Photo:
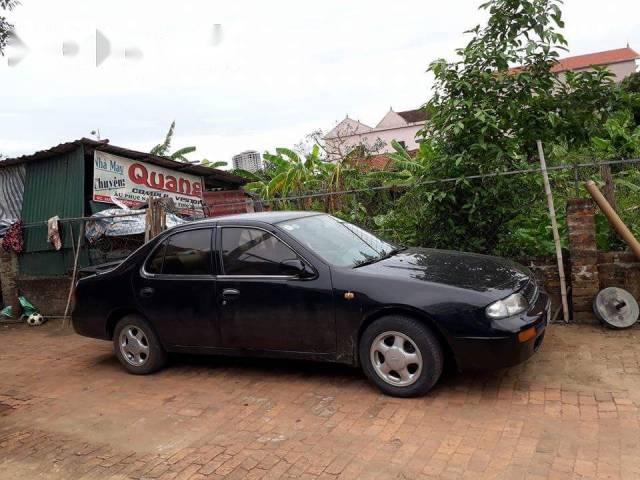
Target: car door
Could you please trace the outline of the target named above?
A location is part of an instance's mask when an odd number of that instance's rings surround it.
[[[335,324],[330,273],[328,267],[322,264],[312,265],[279,236],[276,231],[256,226],[219,225],[217,245],[220,273],[217,278],[218,295],[222,341],[225,347],[322,354],[336,354]],[[286,264],[291,262],[303,265],[310,274],[304,275],[291,272]]]
[[[142,312],[153,324],[163,343],[175,346],[190,346],[213,347],[220,346],[220,333],[217,320],[216,283],[213,273],[213,263],[212,252],[214,227],[182,230],[171,235],[156,247],[148,257],[134,286],[139,306]]]

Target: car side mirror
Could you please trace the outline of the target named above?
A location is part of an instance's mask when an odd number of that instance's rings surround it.
[[[313,277],[315,273],[312,268],[300,259],[288,259],[280,262],[280,269],[283,275],[287,275],[296,276],[300,278],[308,278]]]

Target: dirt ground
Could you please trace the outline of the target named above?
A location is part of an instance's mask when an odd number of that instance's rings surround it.
[[[40,327],[0,326],[0,478],[4,480],[132,478],[175,479],[232,478],[402,478],[406,479],[455,478],[545,479],[640,478],[640,328],[616,332],[588,326],[552,326],[539,353],[527,363],[508,370],[486,373],[448,374],[428,397],[417,399],[396,399],[383,396],[368,384],[358,370],[341,366],[301,362],[189,357],[174,357],[171,366],[157,374],[144,377],[129,375],[119,367],[109,344],[61,331],[59,322]]]

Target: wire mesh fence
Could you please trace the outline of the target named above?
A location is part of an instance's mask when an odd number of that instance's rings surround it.
[[[477,182],[490,182],[499,177],[522,176],[533,186],[518,207],[524,216],[533,210],[546,208],[541,171],[537,164],[532,164],[531,168],[493,172],[467,176],[424,180],[412,183],[387,185],[383,184],[357,188],[328,191],[309,191],[294,195],[287,195],[271,198],[224,202],[209,207],[208,214],[215,217],[217,213],[230,207],[251,205],[255,211],[296,209],[301,210],[310,209],[344,214],[349,212],[336,212],[336,205],[343,207],[348,204],[350,209],[363,204],[365,209],[378,202],[383,210],[385,205],[391,205],[405,194],[413,189],[451,184],[462,181]],[[555,200],[555,206],[562,224],[566,199],[587,196],[582,184],[588,180],[594,180],[604,187],[605,195],[610,187],[615,194],[616,207],[622,218],[632,224],[632,232],[635,227],[638,212],[640,208],[640,159],[623,159],[619,160],[584,160],[553,165],[547,168]],[[87,250],[89,266],[122,259],[144,244],[144,235],[126,235],[113,237],[102,237],[94,241],[83,240],[83,247]],[[394,241],[394,230],[376,224],[365,210],[363,217],[367,228]],[[93,217],[61,218],[62,230],[78,230],[78,225],[97,220]],[[46,236],[46,221],[23,224],[23,229]],[[129,217],[145,213],[124,213],[101,218],[117,221],[118,217]],[[327,201],[331,199],[340,201]]]

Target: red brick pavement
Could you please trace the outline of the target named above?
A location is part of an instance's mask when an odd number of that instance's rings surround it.
[[[378,394],[357,371],[346,367],[299,362],[182,357],[157,375],[142,377],[127,374],[117,365],[109,344],[61,332],[57,323],[38,328],[0,327],[0,479],[157,479],[254,478],[346,479],[350,478],[543,479],[640,479],[640,329],[616,332],[585,326],[552,326],[542,350],[528,363],[505,371],[447,376],[431,394],[421,399],[395,399]]]

